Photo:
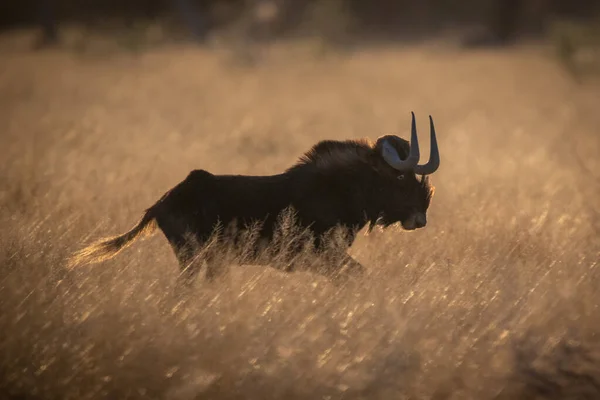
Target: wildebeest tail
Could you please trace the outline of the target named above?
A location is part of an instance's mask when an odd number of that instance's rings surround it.
[[[156,228],[156,223],[151,207],[145,213],[138,223],[132,229],[125,233],[118,236],[110,237],[102,239],[74,253],[68,263],[68,267],[72,268],[78,265],[90,263],[95,263],[110,259],[127,247],[135,240],[142,236],[152,233]]]

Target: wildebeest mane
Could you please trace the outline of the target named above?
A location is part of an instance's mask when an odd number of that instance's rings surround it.
[[[355,165],[367,163],[373,150],[373,146],[371,142],[366,139],[355,139],[353,140],[338,141],[330,140],[324,140],[318,143],[300,157],[298,161],[295,165],[288,169],[288,171],[306,167],[312,166],[324,171],[328,170],[347,169]]]
[[[373,142],[365,138],[340,141],[332,140],[323,140],[316,144],[309,150],[301,156],[295,165],[288,169],[288,171],[295,170],[312,166],[324,172],[330,171],[347,170],[352,170],[354,166],[359,167],[372,162],[372,156],[381,154],[381,147],[382,139],[388,139],[397,152],[402,160],[408,158],[409,148],[409,142],[396,136],[388,135],[377,140],[377,142]]]

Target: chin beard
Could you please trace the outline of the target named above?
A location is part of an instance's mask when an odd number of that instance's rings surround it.
[[[374,230],[372,229],[378,228],[380,231],[391,226],[400,224],[399,223],[399,221],[386,221],[384,217],[383,216],[379,216],[378,218],[370,220],[369,225],[368,231],[370,232]]]

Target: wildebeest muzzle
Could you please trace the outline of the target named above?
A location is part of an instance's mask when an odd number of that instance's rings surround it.
[[[419,212],[415,212],[409,216],[406,220],[401,221],[402,227],[406,230],[413,230],[424,227],[427,221],[425,213]]]

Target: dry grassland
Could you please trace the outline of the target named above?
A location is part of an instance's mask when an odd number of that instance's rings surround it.
[[[80,55],[61,50],[33,53],[4,50],[0,64],[0,389],[5,398],[38,399],[587,399],[600,397],[600,202],[600,86],[597,81],[576,85],[541,48],[525,48],[497,51],[461,52],[447,47],[425,45],[393,48],[361,49],[352,53],[318,56],[297,48],[277,48],[254,66],[235,65],[222,51],[174,45],[138,54]],[[66,256],[90,241],[129,229],[145,209],[196,167],[216,173],[267,174],[281,172],[319,139],[372,138],[392,132],[407,138],[411,109],[416,113],[424,150],[428,148],[427,114],[435,118],[442,159],[440,170],[431,177],[436,189],[426,228],[409,234],[397,228],[360,236],[350,252],[370,270],[364,279],[338,288],[312,273],[284,274],[269,268],[238,267],[221,283],[200,282],[186,299],[173,293],[178,263],[161,233],[137,243],[106,263],[65,271]]]

